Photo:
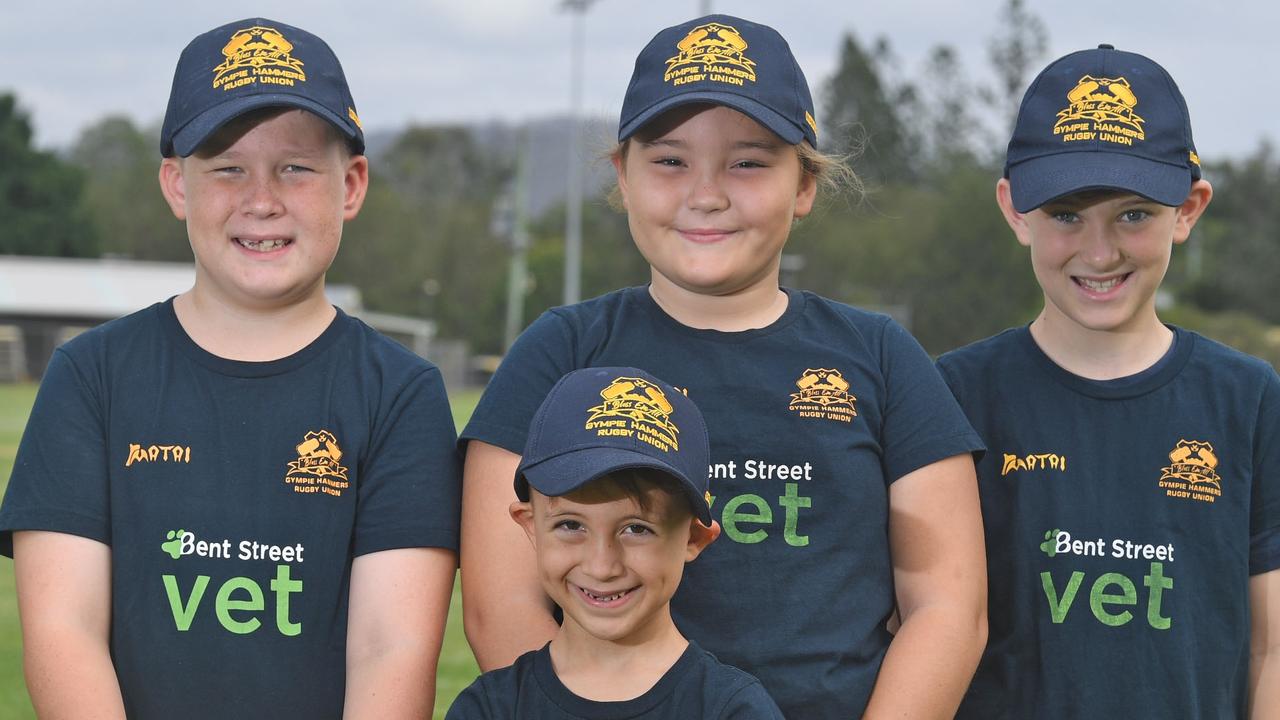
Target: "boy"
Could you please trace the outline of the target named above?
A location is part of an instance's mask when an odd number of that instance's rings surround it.
[[[0,516],[0,551],[14,556],[27,682],[37,714],[55,717],[423,717],[433,706],[435,668],[454,574],[459,490],[453,426],[438,370],[326,302],[323,283],[346,221],[357,216],[368,184],[363,134],[340,64],[324,41],[298,28],[257,17],[228,24],[195,38],[180,55],[161,135],[160,189],[177,217],[186,222],[197,266],[194,287],[181,295],[86,333],[59,349],[50,363],[21,444]]]
[[[1055,60],[1032,83],[1021,106],[995,197],[1018,241],[1030,249],[1032,265],[1044,294],[1044,309],[1032,323],[942,356],[938,364],[991,453],[978,465],[989,561],[989,645],[959,718],[1212,718],[1277,717],[1280,702],[1276,647],[1280,639],[1280,428],[1280,381],[1271,366],[1189,331],[1160,323],[1154,301],[1175,244],[1184,242],[1212,197],[1212,188],[1201,176],[1184,99],[1164,69],[1147,58],[1103,45]]]
[[[756,678],[726,665],[684,638],[672,620],[669,604],[687,564],[719,535],[720,525],[711,519],[708,480],[709,447],[702,415],[684,394],[638,368],[602,367],[571,371],[552,388],[533,418],[525,450],[514,480],[517,497],[509,512],[533,543],[542,587],[563,611],[563,622],[555,638],[540,650],[523,654],[512,666],[484,674],[460,695],[447,716],[451,720],[490,718],[548,719],[663,718],[779,718],[783,717]]]

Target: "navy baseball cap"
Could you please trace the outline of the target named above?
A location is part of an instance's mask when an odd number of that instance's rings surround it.
[[[691,103],[708,103],[727,106],[746,114],[792,145],[804,140],[817,148],[817,129],[812,98],[805,77],[784,38],[772,28],[728,15],[709,15],[661,31],[640,51],[622,106],[618,138],[621,142],[668,109]]]
[[[325,41],[299,28],[263,18],[253,18],[230,23],[195,37],[182,52],[177,65],[161,134],[161,152],[164,157],[189,156],[214,132],[243,113],[263,107],[282,106],[306,109],[336,126],[357,155],[364,152],[364,135],[341,65]]]
[[[704,420],[698,408],[685,394],[642,370],[629,367],[603,367],[576,370],[559,379],[534,415],[523,455],[515,476],[515,491],[520,500],[528,501],[530,485],[546,496],[561,496],[607,474],[626,469],[650,469],[660,471],[677,480],[691,504],[695,516],[705,525],[711,525],[708,483],[709,443]]]
[[[1170,75],[1151,59],[1104,44],[1097,48],[1075,52],[1053,62],[1032,82],[1023,99],[1009,146],[1004,174],[1009,179],[1014,209],[1026,213],[1058,197],[1085,190],[1106,188],[1124,190],[1168,206],[1180,205],[1188,196],[1192,182],[1201,177],[1200,162],[1194,146],[1187,103]]]

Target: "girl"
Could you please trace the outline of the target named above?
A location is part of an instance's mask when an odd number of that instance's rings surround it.
[[[553,608],[538,585],[531,549],[508,518],[513,479],[531,416],[551,385],[572,369],[613,364],[638,366],[675,384],[703,408],[710,434],[712,510],[724,534],[690,569],[671,606],[679,629],[723,660],[758,676],[788,717],[822,719],[867,716],[952,717],[981,653],[986,633],[982,534],[972,455],[982,447],[924,352],[892,319],[778,285],[781,254],[794,222],[808,214],[834,163],[816,152],[817,127],[806,81],[785,40],[769,27],[717,14],[663,30],[640,52],[623,107],[614,165],[634,242],[651,267],[651,283],[546,312],[518,340],[493,379],[462,437],[469,441],[464,480],[462,574],[467,635],[482,669],[499,667],[554,636]],[[895,636],[885,626],[896,609],[902,620]]]

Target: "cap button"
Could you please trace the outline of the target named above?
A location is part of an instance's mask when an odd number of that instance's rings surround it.
[[[1114,45],[1108,43],[1098,44],[1098,49],[1109,50],[1113,50],[1115,49]]]

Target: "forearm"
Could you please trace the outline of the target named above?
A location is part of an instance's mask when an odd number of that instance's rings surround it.
[[[526,592],[503,594],[474,592],[468,595],[465,570],[463,576],[465,635],[482,672],[511,665],[521,654],[541,647],[554,638],[559,629],[553,617],[549,602],[539,587],[531,589],[525,586]]]
[[[118,681],[106,644],[68,629],[24,627],[24,672],[33,707],[41,719],[112,720],[125,718],[124,706]]]
[[[1265,652],[1252,655],[1250,665],[1251,676],[1250,691],[1250,720],[1280,720],[1280,647],[1274,647]]]
[[[953,605],[939,605],[920,608],[904,619],[886,654],[864,716],[868,720],[887,718],[952,718],[974,673],[986,642],[987,630],[985,612],[980,608],[960,608]]]
[[[411,718],[418,720],[432,716],[435,696],[436,659],[439,648],[425,648],[419,644],[406,642],[405,646],[385,648],[380,651],[353,656],[349,652],[344,711],[343,716],[348,719],[374,718],[379,719]]]

